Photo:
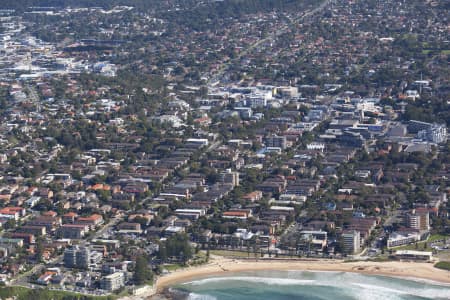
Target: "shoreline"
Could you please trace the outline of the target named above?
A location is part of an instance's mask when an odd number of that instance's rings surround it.
[[[183,269],[178,270],[158,278],[155,284],[155,295],[161,294],[168,287],[181,283],[204,277],[221,275],[225,276],[240,272],[261,271],[310,271],[349,272],[370,275],[378,275],[418,281],[429,281],[436,284],[450,285],[450,271],[443,270],[435,268],[434,264],[425,262],[408,262],[398,261],[376,262],[365,261],[345,262],[342,260],[303,260],[281,259],[260,259],[256,260],[236,259],[215,256],[206,264],[197,266],[193,266]]]

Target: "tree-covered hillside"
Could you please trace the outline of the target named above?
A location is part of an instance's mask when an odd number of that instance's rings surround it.
[[[211,9],[218,13],[225,15],[232,13],[233,15],[240,14],[253,13],[258,11],[277,10],[281,9],[283,10],[292,9],[298,6],[306,3],[311,4],[316,4],[322,1],[314,0],[236,0],[216,1],[208,0],[204,1],[194,0],[169,0],[165,1],[155,0],[23,0],[19,1],[11,0],[2,0],[1,9],[14,9],[18,11],[24,11],[31,7],[98,7],[109,8],[120,5],[133,6],[141,10],[177,7],[177,11],[189,10],[194,11],[198,7],[209,8],[203,11],[206,13]]]

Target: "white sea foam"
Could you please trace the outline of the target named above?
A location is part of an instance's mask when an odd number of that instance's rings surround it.
[[[360,288],[358,290],[367,292],[368,294],[366,299],[374,299],[373,294],[385,297],[382,299],[400,299],[399,296],[402,295],[408,295],[424,297],[435,299],[450,299],[450,290],[437,287],[435,288],[415,288],[398,286],[397,288],[388,287],[384,286],[367,284],[357,283],[353,283],[351,284]]]
[[[241,281],[255,283],[260,283],[270,285],[310,285],[315,284],[315,280],[306,280],[286,278],[277,278],[249,276],[235,276],[231,277],[217,277],[197,280],[185,283],[191,285],[201,285],[210,283],[214,283],[226,281]]]
[[[398,293],[394,293],[385,291],[384,290],[379,288],[377,289],[369,288],[371,289],[364,288],[360,287],[362,288],[353,288],[349,290],[346,292],[350,292],[354,299],[363,300],[373,300],[377,299],[390,300],[403,300],[402,295]]]
[[[250,289],[253,284],[262,284],[268,286],[308,286],[337,288],[340,292],[335,292],[345,294],[353,299],[364,300],[372,300],[376,299],[391,300],[401,300],[413,296],[423,297],[429,299],[450,299],[450,289],[446,286],[441,285],[435,282],[427,282],[403,283],[400,281],[393,281],[389,277],[381,276],[372,276],[353,273],[341,272],[312,272],[317,274],[311,278],[302,271],[290,271],[286,273],[274,274],[269,275],[278,277],[270,277],[263,273],[260,276],[252,274],[241,274],[241,276],[226,276],[195,280],[184,284],[194,287],[196,292],[199,287],[204,286],[212,287],[211,284],[215,284],[221,286],[221,282],[225,286],[227,282],[241,282],[245,285],[247,283]],[[212,296],[207,296],[192,294],[188,298],[193,300],[202,299],[210,300]]]
[[[380,293],[391,294],[391,293],[400,295],[403,294],[407,294],[409,293],[401,290],[384,287],[378,285],[374,285],[358,283],[352,283],[352,285],[357,286],[363,289],[364,290],[374,290]]]
[[[213,296],[209,295],[202,295],[194,293],[190,293],[187,299],[190,300],[217,300],[217,298]]]
[[[413,277],[409,277],[405,278],[401,278],[403,279],[416,282],[419,283],[424,283],[424,284],[440,286],[450,287],[450,283],[445,283],[432,280],[428,279]],[[399,276],[398,278],[400,278]]]
[[[330,274],[332,275],[341,274],[343,273],[343,271],[339,271],[321,270],[302,271],[296,270],[290,270],[287,272],[297,273],[301,272],[302,273],[307,273]]]

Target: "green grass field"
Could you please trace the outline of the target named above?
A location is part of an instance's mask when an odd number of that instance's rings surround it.
[[[238,257],[245,258],[249,257],[247,252],[236,251],[220,250],[211,250],[209,254],[214,255],[228,257]],[[252,252],[250,252],[250,257],[254,257],[254,253]]]
[[[436,263],[434,266],[434,267],[445,270],[450,271],[450,262],[448,261],[443,261]]]
[[[163,267],[168,271],[173,272],[171,271],[175,271],[179,269],[185,268],[187,266],[183,266],[179,264],[165,264]]]
[[[436,241],[445,239],[450,241],[450,237],[448,235],[434,234],[429,237],[427,241],[422,241],[417,243],[417,247],[415,243],[408,245],[392,248],[392,250],[413,250],[426,251],[430,251],[434,250],[431,247],[430,243],[432,243]],[[424,247],[426,243],[427,247]]]
[[[450,236],[446,235],[436,234],[432,234],[434,235],[431,235],[427,241],[428,242],[434,242],[434,241],[446,239],[447,241],[450,237]]]

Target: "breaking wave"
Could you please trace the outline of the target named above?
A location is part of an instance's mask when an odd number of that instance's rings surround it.
[[[436,282],[408,280],[383,276],[341,272],[278,271],[276,272],[249,272],[237,273],[233,275],[207,278],[195,280],[182,284],[178,287],[190,293],[188,299],[223,300],[238,300],[269,299],[273,300],[284,299],[303,299],[364,300],[413,300],[450,299],[450,287],[446,285],[441,285]]]
[[[314,280],[302,280],[298,279],[280,278],[259,277],[241,276],[234,277],[218,277],[198,280],[192,281],[184,284],[201,285],[211,283],[216,283],[226,281],[240,281],[252,283],[260,283],[268,285],[300,285],[315,284]]]
[[[187,299],[188,300],[217,300],[217,298],[213,296],[209,295],[205,295],[193,293],[190,293]]]

